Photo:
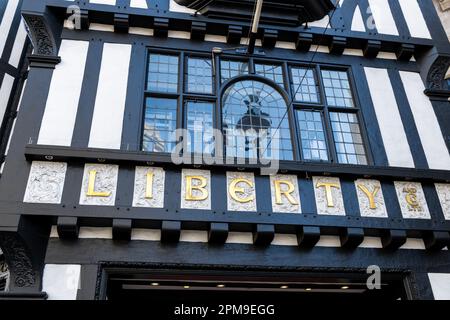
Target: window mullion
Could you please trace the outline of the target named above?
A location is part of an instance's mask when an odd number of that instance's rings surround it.
[[[323,80],[320,67],[316,65],[316,72],[319,85],[319,90],[323,107],[323,112],[324,124],[326,132],[327,140],[328,140],[327,144],[328,152],[331,162],[337,163],[337,155],[333,133],[331,126],[331,121],[328,108],[326,97]]]

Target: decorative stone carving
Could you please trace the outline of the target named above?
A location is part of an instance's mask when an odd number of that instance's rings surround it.
[[[182,172],[181,202],[181,208],[186,209],[211,210],[211,175],[210,171],[204,170],[199,170],[183,169]],[[202,199],[207,195],[207,198],[203,200],[188,200],[189,196],[187,194],[187,177],[200,177],[205,179],[206,185],[203,185],[202,181],[196,179],[192,179],[192,186],[195,186],[192,189],[192,197]],[[195,188],[196,186],[206,190],[207,194],[206,194],[202,191]]]
[[[297,176],[293,175],[283,175],[279,174],[270,176],[271,192],[272,208],[273,212],[288,213],[301,213],[301,209],[299,191],[298,181]],[[286,196],[282,195],[282,204],[277,204],[276,197],[276,181],[285,181],[290,183],[295,188],[290,194],[292,199],[288,200]],[[278,183],[281,192],[285,191],[289,191],[289,185],[284,183]],[[294,204],[290,202],[293,200]]]
[[[345,209],[341,190],[341,186],[339,178],[329,177],[313,177],[313,181],[317,210],[318,214],[329,215],[336,215],[345,216]],[[329,197],[327,197],[327,188],[321,185],[325,184],[326,185],[334,185],[329,190]]]
[[[85,166],[80,197],[80,205],[87,205],[114,206],[115,204],[117,184],[119,168],[119,165],[96,164],[86,164]],[[88,190],[90,172],[95,170],[96,176],[94,188],[96,192],[100,192],[109,193],[108,196],[87,196]]]
[[[256,212],[257,210],[255,182],[254,173],[236,172],[227,172],[227,205],[228,211],[241,211]],[[235,179],[244,179],[249,181],[250,185],[245,182],[240,182],[236,184],[236,188],[242,188],[243,192],[238,192],[238,197],[242,199],[252,199],[251,201],[241,202],[237,201],[232,197],[232,193],[230,189],[230,186]]]
[[[9,270],[11,279],[9,280],[16,287],[22,288],[27,287],[32,287],[37,284],[36,273],[33,267],[33,264],[26,246],[24,244],[17,234],[8,232],[4,233],[0,233],[0,245],[2,248]]]
[[[430,68],[427,78],[427,90],[449,90],[446,82],[446,75],[450,67],[450,57],[444,56],[439,56],[435,61]]]
[[[450,0],[439,0],[439,3],[442,11],[445,11],[450,10]]]
[[[7,264],[4,258],[2,251],[0,247],[0,293],[1,291],[5,291],[8,289],[9,275],[9,269]]]
[[[25,23],[27,32],[32,43],[34,48],[34,55],[57,56],[57,48],[55,38],[48,24],[44,15],[36,15],[25,13],[24,12],[23,16]]]
[[[436,183],[435,186],[440,202],[443,212],[444,216],[446,220],[450,220],[450,184],[446,184]]]
[[[388,216],[384,198],[380,182],[376,180],[363,179],[359,179],[355,181],[355,186],[357,193],[361,216],[366,217],[387,218]],[[368,196],[367,192],[370,194]],[[370,201],[373,200],[373,203]]]
[[[403,182],[395,181],[394,183],[402,214],[404,219],[431,219],[425,196],[422,187],[421,183],[411,182]]]
[[[29,203],[42,203],[57,204],[61,203],[62,196],[67,168],[67,163],[38,161],[33,161],[31,167],[25,194],[23,201]]]
[[[133,207],[164,208],[165,175],[165,171],[161,168],[145,167],[141,167],[139,166],[135,168],[135,179],[134,188],[133,203]],[[149,173],[153,175],[153,181],[152,188],[151,197],[146,196],[147,190],[147,181]]]

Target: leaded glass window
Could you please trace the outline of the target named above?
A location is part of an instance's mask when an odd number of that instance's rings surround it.
[[[240,75],[248,74],[248,64],[247,62],[222,59],[220,63],[221,69],[221,81],[224,82],[230,79]]]
[[[284,86],[283,73],[283,69],[281,65],[263,64],[255,64],[255,73],[273,81],[279,85],[283,87]]]
[[[175,99],[157,98],[151,97],[146,99],[146,103],[143,138],[143,150],[151,152],[169,153],[172,152],[176,144],[176,137],[175,133],[177,120],[177,100]]]
[[[322,70],[323,83],[328,106],[341,107],[346,107],[350,108],[354,107],[353,99],[347,72],[343,71]]]
[[[314,69],[300,68],[294,67],[296,68],[291,68],[292,80],[292,89],[295,101],[309,103],[320,103],[319,90],[319,85],[317,81]]]
[[[179,60],[178,56],[150,53],[149,56],[148,72],[147,81],[147,91],[170,93],[174,93],[178,91],[178,76]]]
[[[302,155],[304,160],[323,161],[329,161],[325,130],[324,128],[322,113],[318,111],[313,111],[299,110],[297,113],[300,134]]]
[[[187,142],[187,148],[188,152],[193,153],[200,154],[204,153],[210,155],[214,153],[213,123],[214,104],[209,102],[200,102],[188,101],[186,104],[186,114],[187,128],[189,135]]]
[[[223,99],[222,114],[222,121],[225,144],[225,152],[227,157],[246,158],[261,158],[287,160],[293,160],[292,144],[288,120],[284,115],[287,111],[287,105],[285,99],[276,89],[271,86],[256,80],[243,80],[232,85],[225,91]]]
[[[187,63],[188,64],[187,71],[187,91],[193,93],[213,94],[213,87],[212,64],[211,59],[207,58],[199,58],[189,57]]]
[[[351,113],[346,113],[332,112],[330,115],[333,134],[335,142],[336,150],[339,163],[366,165],[367,161],[366,154],[362,138],[359,124],[356,115]]]

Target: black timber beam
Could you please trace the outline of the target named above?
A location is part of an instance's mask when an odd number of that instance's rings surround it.
[[[64,240],[74,240],[78,239],[79,233],[79,227],[80,229],[78,218],[76,217],[58,217],[57,222],[57,231],[60,238]]]
[[[384,249],[393,250],[393,251],[398,249],[406,243],[407,239],[407,234],[405,230],[386,230],[382,236],[381,238],[382,242],[382,245]]]
[[[112,228],[112,232],[113,238],[114,240],[125,241],[130,241],[131,239],[132,225],[132,220],[130,219],[113,219]]]
[[[253,234],[253,243],[257,246],[267,246],[271,244],[274,238],[275,234],[275,226],[273,225],[261,224],[257,224],[255,227]]]
[[[210,244],[214,244],[219,245],[225,244],[227,240],[229,232],[229,225],[226,223],[211,223],[210,226],[208,234],[208,240]]]
[[[161,242],[164,243],[178,243],[180,239],[181,229],[181,222],[177,221],[162,221],[161,232]]]
[[[319,227],[309,226],[302,226],[304,227],[299,227],[297,231],[297,239],[298,245],[299,247],[309,249],[314,247],[320,239],[321,233],[320,229]]]

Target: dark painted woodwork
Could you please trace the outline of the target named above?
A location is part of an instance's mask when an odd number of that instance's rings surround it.
[[[223,245],[226,241],[228,237],[229,231],[229,225],[226,223],[210,223],[210,226],[208,234],[208,240],[210,244],[212,244]]]
[[[131,239],[132,225],[132,220],[128,219],[113,219],[112,227],[112,231],[113,239],[115,240],[126,241],[130,241]]]
[[[320,239],[321,233],[320,229],[319,227],[311,226],[300,226],[297,231],[297,236],[298,246],[302,248],[306,248],[309,249],[314,247]]]
[[[340,238],[341,245],[343,248],[350,249],[355,249],[363,242],[364,238],[364,230],[361,228],[346,228],[341,231]]]
[[[407,239],[407,233],[403,230],[386,230],[382,236],[381,239],[382,241],[382,245],[384,249],[392,250],[396,250],[405,244]]]
[[[118,33],[128,33],[129,27],[129,15],[127,14],[123,14],[117,13],[115,14],[114,15],[114,31]]]
[[[298,34],[298,37],[296,43],[296,49],[302,52],[309,52],[310,49],[313,42],[313,35],[309,33],[302,32]]]
[[[180,238],[181,228],[181,222],[177,221],[162,221],[161,232],[161,242],[164,243],[176,243],[178,242]]]
[[[78,238],[79,232],[79,228],[80,228],[77,217],[59,217],[57,220],[57,231],[60,238],[66,240],[74,240]]]
[[[257,224],[253,233],[253,241],[254,245],[259,246],[267,246],[271,244],[274,238],[275,234],[275,225]]]
[[[450,233],[448,232],[436,232],[432,231],[434,232],[429,232],[425,234],[424,238],[423,238],[425,246],[427,250],[435,251],[439,251],[448,246],[450,246]]]

